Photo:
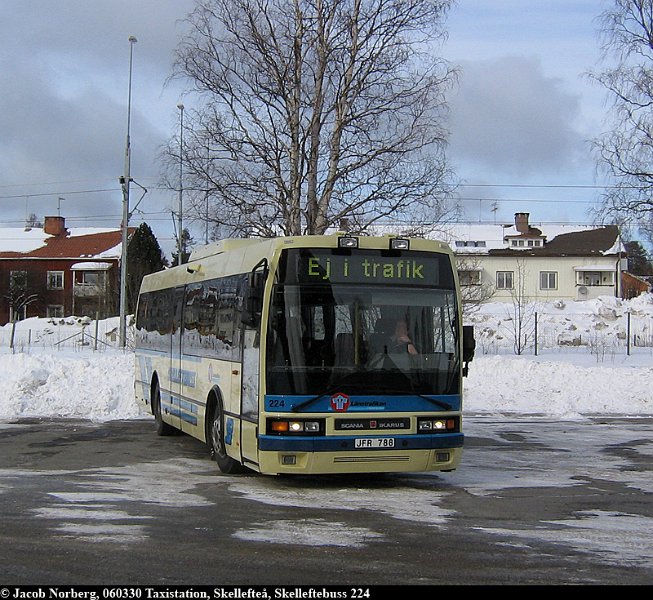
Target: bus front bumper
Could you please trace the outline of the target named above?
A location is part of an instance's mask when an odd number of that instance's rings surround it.
[[[281,474],[317,474],[445,471],[454,470],[462,459],[463,433],[432,435],[386,436],[394,441],[392,447],[380,446],[373,449],[365,448],[358,439],[380,439],[364,437],[325,436],[306,438],[286,436],[261,436],[259,442],[259,462],[262,472]]]

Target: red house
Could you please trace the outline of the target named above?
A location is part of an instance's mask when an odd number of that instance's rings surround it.
[[[97,228],[66,228],[64,216],[45,217],[43,227],[9,228],[0,228],[0,325],[30,317],[61,317],[73,315],[104,318],[118,314],[120,293],[120,263],[122,244],[122,230]]]

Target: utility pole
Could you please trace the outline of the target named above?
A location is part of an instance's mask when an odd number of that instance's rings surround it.
[[[126,307],[127,285],[127,255],[129,212],[129,202],[131,177],[130,173],[131,161],[130,136],[131,104],[132,79],[133,47],[137,40],[134,36],[130,36],[129,41],[130,45],[129,64],[128,100],[127,123],[127,129],[125,155],[124,175],[119,179],[122,186],[123,196],[122,239],[121,257],[120,308],[120,321],[119,325],[120,329],[120,343],[124,348],[126,345]]]
[[[182,253],[183,243],[182,239],[183,211],[183,129],[184,109],[184,105],[180,103],[176,106],[180,111],[180,146],[179,169],[179,190],[178,213],[178,255],[177,264],[182,265]]]

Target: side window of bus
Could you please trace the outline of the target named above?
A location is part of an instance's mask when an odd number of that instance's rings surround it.
[[[138,303],[136,319],[136,323],[135,324],[137,332],[148,331],[148,306],[151,298],[151,294],[144,294],[140,296]]]
[[[172,317],[174,310],[172,290],[159,290],[141,295],[138,306],[136,328],[136,342],[141,347],[146,347],[166,349],[169,344],[168,336],[172,333],[173,326]]]
[[[240,316],[243,292],[242,277],[233,276],[187,285],[184,304],[184,352],[199,354],[229,360],[239,360],[240,356],[241,323]]]

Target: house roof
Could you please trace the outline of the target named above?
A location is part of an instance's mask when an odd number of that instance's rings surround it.
[[[526,217],[525,223],[519,228],[515,224],[495,224],[457,223],[435,224],[424,236],[431,239],[439,239],[449,244],[456,254],[461,255],[517,256],[593,256],[597,257],[619,255],[625,252],[620,236],[618,227],[614,225],[601,226],[555,225],[540,223],[535,227],[528,224],[526,213],[517,213]],[[520,239],[529,240],[540,240],[540,245],[513,247],[511,241]],[[381,226],[385,232],[404,233],[401,226]]]
[[[65,235],[50,235],[45,233],[42,228],[0,228],[0,259],[21,259],[25,258],[46,259],[100,259],[107,260],[120,258],[122,246],[122,233],[121,229],[95,228],[68,228]],[[131,227],[130,233],[134,231]]]
[[[623,251],[618,228],[614,226],[604,226],[600,227],[540,224],[532,235],[520,233],[512,226],[497,225],[453,224],[445,226],[434,232],[429,237],[440,235],[457,253],[500,255],[519,253],[531,255],[555,256],[568,255],[596,255],[615,254]],[[524,247],[517,249],[511,248],[509,240],[517,238],[544,238],[544,245],[537,247]]]
[[[578,231],[571,233],[564,233],[556,236],[552,239],[548,240],[546,245],[540,249],[534,249],[534,254],[549,256],[569,255],[574,256],[598,256],[614,254],[618,254],[624,250],[620,241],[618,226],[610,225],[596,228],[589,228],[583,231]]]

